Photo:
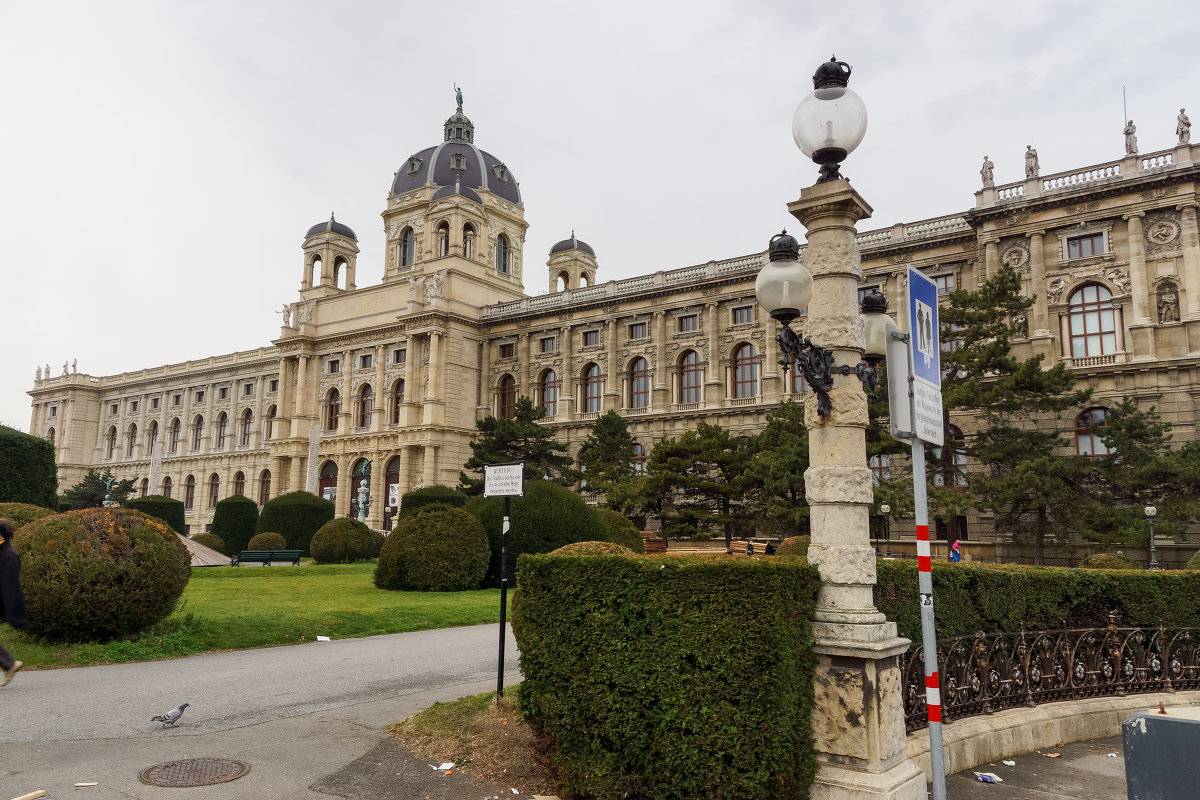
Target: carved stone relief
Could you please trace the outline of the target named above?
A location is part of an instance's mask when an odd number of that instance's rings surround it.
[[[1147,214],[1144,224],[1144,233],[1146,240],[1146,252],[1148,256],[1177,251],[1181,249],[1180,233],[1181,229],[1179,212],[1172,210],[1162,210]]]
[[[1066,280],[1061,277],[1056,277],[1051,280],[1047,287],[1047,299],[1050,304],[1058,304],[1061,300],[1061,296],[1067,285]]]
[[[1002,264],[1006,263],[1016,270],[1025,273],[1029,272],[1030,264],[1030,253],[1028,239],[1007,238],[1000,243],[1000,260]]]
[[[1164,281],[1157,287],[1156,304],[1158,315],[1158,320],[1160,324],[1180,321],[1178,292],[1175,283],[1168,281]]]
[[[1129,293],[1131,284],[1131,280],[1127,269],[1113,266],[1103,270],[1102,275],[1120,288],[1123,293]]]

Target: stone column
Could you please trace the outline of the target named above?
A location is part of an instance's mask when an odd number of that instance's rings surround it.
[[[668,411],[670,407],[669,385],[667,377],[666,350],[667,333],[666,328],[666,314],[662,311],[655,311],[652,318],[652,334],[654,338],[654,349],[653,386],[651,404],[652,408],[657,411]]]
[[[1134,319],[1130,325],[1130,331],[1132,335],[1133,354],[1132,361],[1146,361],[1154,358],[1153,321],[1150,316],[1150,307],[1146,273],[1144,229],[1142,220],[1144,213],[1139,211],[1124,215],[1127,225],[1127,243],[1129,256],[1130,292]]]
[[[758,310],[765,330],[765,341],[762,373],[760,383],[760,395],[764,403],[778,403],[782,394],[787,394],[788,388],[783,379],[779,364],[778,345],[775,339],[777,325],[769,315]],[[883,285],[886,292],[886,278]]]
[[[292,424],[290,433],[293,437],[300,436],[307,437],[308,426],[304,423],[308,417],[307,410],[307,380],[309,369],[309,359],[308,355],[300,354],[296,360],[296,371],[297,377],[294,394],[294,408],[293,415],[296,421]]]
[[[347,456],[340,456],[335,458],[338,468],[335,510],[335,517],[344,517],[349,513],[351,497],[351,493],[356,490],[355,479],[351,471],[353,466],[354,458]]]
[[[444,416],[443,412],[441,384],[443,371],[442,366],[442,342],[443,338],[441,333],[434,331],[429,333],[429,349],[430,353],[428,367],[428,392],[426,397],[423,386],[422,391],[424,403],[423,417],[425,424],[431,425],[441,424]]]
[[[1181,205],[1177,208],[1181,213],[1181,240],[1183,264],[1183,286],[1187,299],[1186,319],[1200,319],[1200,235],[1197,223],[1197,205],[1193,203]]]
[[[810,794],[814,800],[854,800],[873,798],[925,799],[925,777],[915,763],[905,757],[906,740],[897,656],[910,645],[872,604],[876,557],[869,538],[868,509],[872,499],[871,477],[866,465],[865,432],[868,421],[866,397],[856,375],[834,376],[831,417],[819,416],[816,402],[805,403],[806,424],[809,430],[810,465],[804,476],[811,509],[812,537],[808,560],[818,568],[821,579],[813,627],[818,663],[814,678],[813,732],[820,768]],[[815,279],[805,334],[834,353],[834,364],[857,364],[864,350],[864,340],[858,313],[857,288],[862,275],[854,225],[871,214],[871,209],[845,179],[809,186],[787,209],[807,228],[808,246],[803,259]]]
[[[384,459],[378,458],[372,463],[370,481],[370,493],[371,503],[367,519],[367,524],[374,529],[383,530],[383,511],[386,505],[386,463]]]
[[[386,418],[388,407],[386,392],[386,349],[384,345],[376,345],[374,352],[375,371],[374,390],[374,407],[371,417],[370,427],[371,431],[377,433],[381,431]]]
[[[995,237],[984,240],[985,259],[985,274],[984,279],[989,278],[996,274],[1001,267],[998,249],[999,240]]]
[[[1044,242],[1045,231],[1040,230],[1027,233],[1030,250],[1030,276],[1032,291],[1038,295],[1029,311],[1032,316],[1027,321],[1034,352],[1043,356],[1047,365],[1055,362],[1052,343],[1054,334],[1049,330],[1048,313],[1048,302],[1044,288],[1046,286],[1045,273]]]
[[[721,325],[719,317],[719,304],[715,302],[705,304],[703,323],[707,337],[708,350],[707,357],[707,367],[705,371],[704,396],[706,407],[719,407],[724,397],[721,369],[721,356],[719,338]]]
[[[562,355],[563,364],[558,374],[559,384],[557,417],[561,420],[575,420],[575,405],[577,372],[573,357],[574,343],[572,326],[566,325],[559,330],[560,341],[559,350]]]
[[[422,471],[422,485],[427,487],[438,483],[438,472],[437,468],[438,446],[426,444],[423,448]]]
[[[337,433],[344,434],[351,432],[352,426],[355,421],[354,412],[356,398],[353,395],[353,375],[354,365],[352,361],[353,355],[352,351],[346,350],[341,352],[342,375],[340,384],[341,402],[340,418]]]
[[[607,320],[605,333],[607,357],[608,362],[603,405],[605,411],[620,409],[623,405],[621,390],[623,370],[623,366],[618,360],[618,350],[617,337],[618,321],[615,317]]]
[[[420,343],[416,335],[411,335],[407,338],[404,371],[404,401],[400,409],[400,427],[417,424],[419,420],[414,415],[415,404],[419,401],[420,389],[417,385],[416,369],[420,358]]]
[[[491,340],[485,338],[479,346],[480,360],[480,385],[482,389],[480,398],[476,408],[476,419],[480,420],[493,413],[492,402],[494,394],[494,388],[491,378],[492,350],[494,345]]]

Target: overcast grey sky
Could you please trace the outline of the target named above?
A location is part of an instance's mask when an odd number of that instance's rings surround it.
[[[0,74],[4,75],[0,201],[6,244],[0,421],[27,430],[35,367],[77,358],[80,372],[102,375],[266,345],[279,333],[277,308],[298,296],[303,233],[333,212],[359,234],[358,285],[378,282],[382,275],[382,212],[393,173],[410,154],[439,142],[459,83],[480,147],[505,161],[521,184],[529,227],[524,260],[526,292],[545,291],[545,253],[573,230],[598,253],[601,281],[759,252],[773,233],[793,222],[784,208],[817,174],[791,141],[790,119],[818,63],[833,55],[854,65],[852,83],[870,110],[867,138],[842,169],[876,211],[860,231],[963,211],[973,204],[982,156],[991,155],[998,184],[1022,179],[1025,144],[1038,148],[1043,175],[1116,159],[1123,153],[1123,85],[1143,153],[1172,147],[1178,108],[1200,104],[1194,40],[1200,11],[1190,2],[841,2],[727,0],[567,2],[254,2],[0,2]]]

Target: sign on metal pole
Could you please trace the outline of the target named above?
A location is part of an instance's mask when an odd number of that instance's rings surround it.
[[[940,344],[937,285],[918,270],[909,266],[907,301],[910,364],[913,379],[912,432],[926,443],[941,446],[944,439],[941,385]]]
[[[484,465],[484,497],[504,497],[504,510],[502,526],[500,569],[501,597],[497,691],[497,698],[503,697],[503,688],[507,614],[506,601],[508,584],[507,569],[507,561],[509,545],[510,513],[511,497],[523,497],[523,462],[512,464]]]

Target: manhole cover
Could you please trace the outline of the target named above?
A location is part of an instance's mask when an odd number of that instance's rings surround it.
[[[205,786],[231,781],[239,778],[250,772],[250,766],[242,761],[220,758],[195,758],[170,761],[149,767],[139,772],[139,779],[144,783],[156,786],[177,788]]]

